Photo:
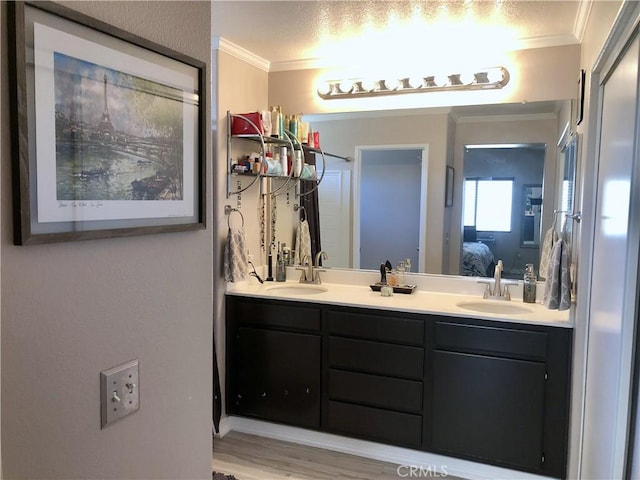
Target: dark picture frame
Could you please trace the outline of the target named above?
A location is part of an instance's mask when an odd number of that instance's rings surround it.
[[[445,193],[445,207],[451,207],[453,204],[454,184],[454,180],[455,172],[454,167],[448,166],[446,168]]]
[[[10,102],[12,122],[12,140],[14,243],[20,245],[205,229],[206,63],[154,43],[75,11],[51,2],[8,2],[9,36]]]
[[[578,88],[576,110],[576,125],[580,125],[583,119],[584,111],[584,103],[585,87],[586,73],[584,69],[581,69],[578,80]]]

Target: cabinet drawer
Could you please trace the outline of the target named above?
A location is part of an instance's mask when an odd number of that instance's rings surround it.
[[[435,329],[435,348],[440,349],[449,349],[474,352],[501,354],[512,357],[525,358],[546,359],[548,333],[523,330],[470,325],[465,325],[443,322],[436,322]]]
[[[329,337],[329,366],[337,368],[397,377],[423,379],[424,352],[422,348],[337,337]]]
[[[236,322],[249,325],[315,332],[320,332],[320,309],[315,307],[302,305],[286,304],[275,302],[268,302],[264,300],[256,301],[242,297],[229,297],[227,299],[233,298],[227,305],[231,308],[230,312]]]
[[[422,412],[423,394],[423,382],[337,370],[329,369],[328,393],[330,399],[362,404],[389,409],[417,413]]]
[[[330,401],[328,407],[327,427],[331,431],[396,445],[416,448],[421,446],[422,416],[389,411],[369,407],[354,405],[340,402]]]
[[[410,345],[423,346],[424,342],[424,320],[387,315],[383,316],[369,313],[360,313],[336,310],[329,310],[329,334],[358,337],[363,339],[378,340],[394,343],[402,343]]]

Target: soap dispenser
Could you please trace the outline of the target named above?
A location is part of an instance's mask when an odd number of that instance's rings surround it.
[[[525,269],[523,281],[523,302],[528,303],[536,303],[536,288],[537,278],[535,273],[533,264],[526,264]]]

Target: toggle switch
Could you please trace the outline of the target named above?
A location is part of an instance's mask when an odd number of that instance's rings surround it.
[[[100,372],[101,404],[101,427],[102,429],[114,422],[138,410],[139,408],[139,371],[138,358],[131,361]]]

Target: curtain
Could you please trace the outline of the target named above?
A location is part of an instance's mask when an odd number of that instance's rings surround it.
[[[319,208],[318,192],[317,183],[308,181],[300,181],[300,206],[304,208],[304,213],[309,224],[311,242],[312,262],[316,257],[317,253],[321,251]],[[310,165],[316,165],[316,153],[305,151],[305,162]]]

